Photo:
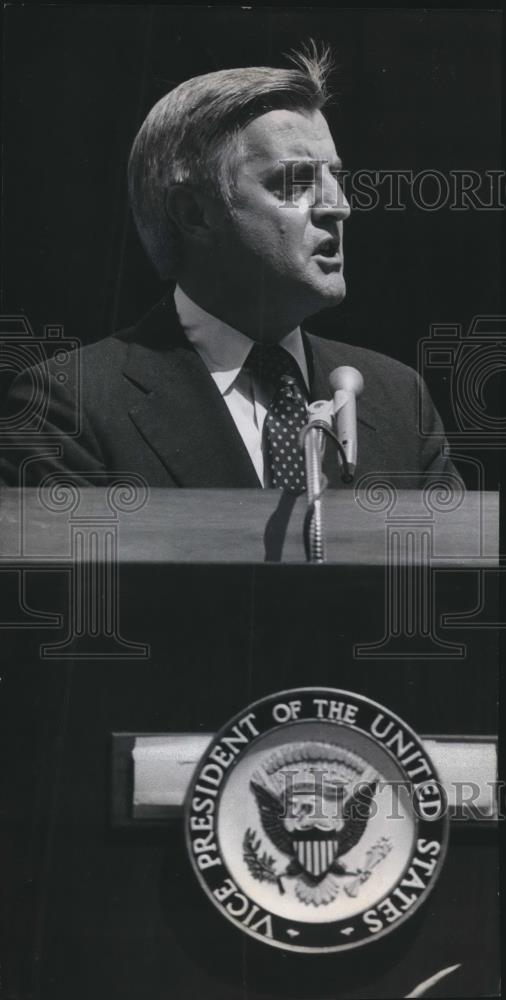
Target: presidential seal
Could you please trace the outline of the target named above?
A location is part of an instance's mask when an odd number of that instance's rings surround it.
[[[186,801],[186,837],[190,857],[200,882],[221,913],[247,933],[275,947],[304,952],[335,952],[363,945],[395,929],[419,908],[438,877],[446,850],[448,825],[445,793],[422,742],[408,726],[383,706],[348,691],[310,688],[287,691],[260,700],[239,714],[215,737],[196,770]]]

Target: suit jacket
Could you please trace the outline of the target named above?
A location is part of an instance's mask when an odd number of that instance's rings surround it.
[[[243,442],[224,401],[196,350],[188,343],[179,322],[171,294],[134,327],[79,350],[74,374],[61,382],[61,368],[54,361],[18,376],[13,384],[2,413],[3,439],[0,461],[0,477],[8,486],[37,485],[50,473],[72,473],[74,480],[83,485],[103,483],[121,473],[137,473],[152,487],[257,487],[261,486]],[[365,389],[358,403],[358,459],[356,481],[365,473],[377,473],[382,480],[392,472],[397,486],[420,488],[428,473],[452,472],[451,462],[444,454],[444,429],[421,380],[412,369],[373,351],[322,339],[303,330],[313,400],[329,398],[328,375],[339,364],[355,366],[363,373]],[[331,486],[341,486],[334,449],[328,446],[324,467]],[[422,393],[423,400],[428,437],[418,431],[418,410]],[[79,434],[74,432],[75,412],[80,414]],[[29,415],[24,425],[19,417],[24,411]],[[40,393],[34,406],[34,392]]]

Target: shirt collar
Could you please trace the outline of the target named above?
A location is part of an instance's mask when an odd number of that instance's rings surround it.
[[[180,286],[176,285],[174,300],[180,322],[188,339],[198,352],[220,391],[223,395],[230,388],[240,372],[254,343],[249,337],[210,314],[187,296]],[[309,380],[307,364],[300,328],[298,326],[280,341],[280,345],[289,352],[299,366],[307,388],[309,389]]]

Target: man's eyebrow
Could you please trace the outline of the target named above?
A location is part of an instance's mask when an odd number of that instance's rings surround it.
[[[302,155],[298,156],[294,156],[290,157],[284,157],[279,159],[276,164],[269,164],[270,168],[274,170],[280,167],[288,168],[291,165],[311,166],[318,163],[328,164],[330,171],[339,171],[343,169],[343,163],[340,157],[337,156],[331,160],[325,158],[311,157]]]

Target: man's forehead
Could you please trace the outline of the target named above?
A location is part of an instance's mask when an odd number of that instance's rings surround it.
[[[308,112],[280,109],[267,112],[251,121],[242,132],[243,143],[249,160],[254,159],[274,163],[285,158],[338,160],[333,140],[327,123],[320,111]]]

